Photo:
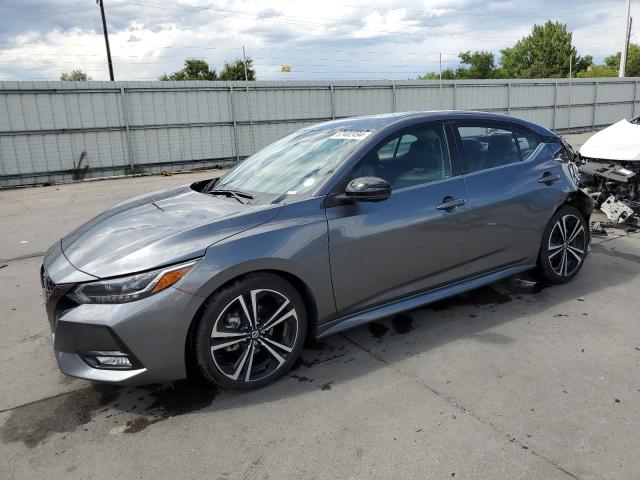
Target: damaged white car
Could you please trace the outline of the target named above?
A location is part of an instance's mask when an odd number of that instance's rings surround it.
[[[580,149],[582,163],[579,169],[582,187],[596,202],[598,206],[614,224],[629,225],[640,228],[640,116],[629,120],[624,119],[593,135]]]

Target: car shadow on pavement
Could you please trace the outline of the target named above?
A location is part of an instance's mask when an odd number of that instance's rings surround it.
[[[118,387],[107,385],[96,385],[14,409],[0,429],[0,439],[4,442],[22,442],[31,449],[44,442],[53,434],[73,431],[91,422],[96,422],[109,433],[134,434],[170,418],[201,411],[216,412],[279,401],[286,398],[329,391],[380,368],[467,337],[472,337],[483,342],[499,345],[517,341],[511,337],[490,331],[502,324],[519,319],[524,315],[566,316],[560,306],[573,300],[582,300],[601,288],[624,284],[636,277],[639,257],[601,245],[594,245],[593,252],[580,275],[567,285],[549,286],[525,274],[402,314],[314,342],[309,342],[293,368],[284,378],[265,388],[248,392],[227,392],[197,381],[185,380],[168,384],[137,387]],[[637,261],[630,263],[629,254]]]

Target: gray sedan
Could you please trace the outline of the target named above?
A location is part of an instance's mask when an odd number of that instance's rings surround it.
[[[184,378],[190,371],[226,388],[246,389],[260,387],[283,375],[297,358],[306,339],[317,338],[464,292],[533,268],[549,282],[562,284],[575,276],[584,264],[589,245],[588,221],[594,202],[576,187],[574,153],[557,135],[535,124],[506,116],[474,112],[426,112],[394,114],[338,120],[305,128],[275,142],[239,164],[220,179],[207,180],[138,197],[110,209],[54,244],[45,255],[41,276],[57,361],[64,374],[111,383],[146,383]]]

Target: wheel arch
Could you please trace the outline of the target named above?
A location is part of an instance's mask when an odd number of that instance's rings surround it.
[[[304,280],[297,275],[287,270],[276,268],[262,268],[235,274],[217,285],[214,289],[210,291],[191,320],[184,343],[184,356],[187,375],[190,376],[195,373],[194,364],[194,352],[189,347],[193,342],[196,327],[204,311],[208,298],[216,292],[243,278],[253,274],[264,273],[268,273],[276,275],[289,282],[297,291],[300,295],[304,303],[307,317],[307,331],[305,341],[317,338],[317,310],[315,298],[310,288]]]
[[[576,208],[583,214],[585,220],[589,225],[589,220],[592,213],[596,206],[596,202],[588,195],[580,189],[571,192],[566,196],[565,200],[556,210],[556,211],[560,209],[563,205],[568,205],[572,206]]]
[[[548,222],[542,237],[537,260],[537,272],[543,280],[552,284],[560,284],[565,283],[573,278],[581,269],[589,250],[590,239],[589,218],[593,210],[591,203],[593,200],[580,191],[581,195],[575,196],[560,204]],[[554,228],[566,214],[570,214],[575,217],[577,214],[583,216],[582,220],[585,225],[585,243],[583,252],[579,252],[581,256],[579,263],[569,274],[565,268],[565,274],[562,273],[562,266],[560,266],[560,274],[556,271],[551,263],[549,252],[545,247],[550,240]],[[553,254],[556,255],[562,250],[558,250]],[[557,244],[555,248],[559,248],[562,246]],[[568,243],[565,239],[565,248]],[[583,194],[587,199],[581,198]],[[565,251],[564,255],[568,255]],[[563,234],[564,237],[567,233]]]

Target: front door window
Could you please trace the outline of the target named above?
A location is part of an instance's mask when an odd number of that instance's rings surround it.
[[[443,125],[437,124],[422,127],[399,135],[386,142],[383,146],[370,153],[354,172],[353,178],[368,176],[378,177],[387,181],[391,186],[395,190],[440,180],[451,176],[451,165],[448,145]]]

